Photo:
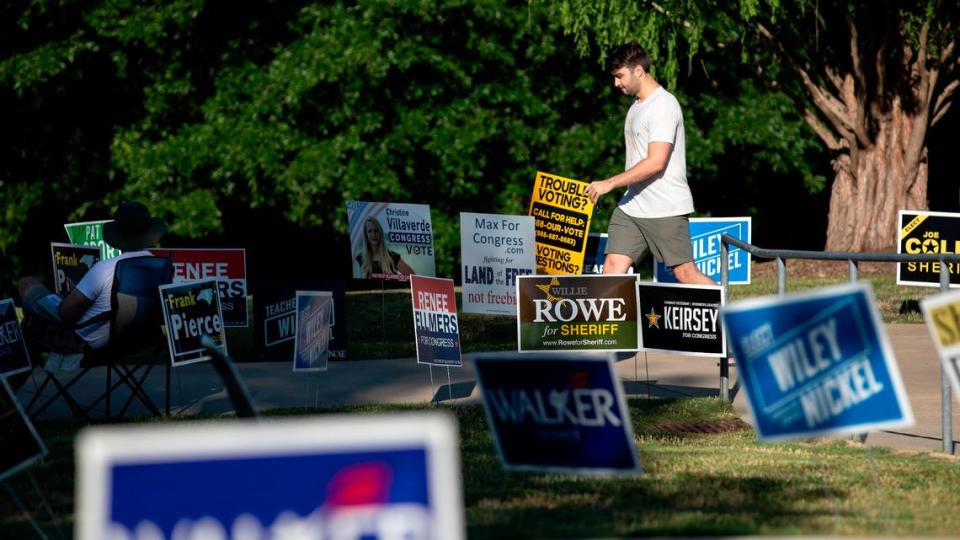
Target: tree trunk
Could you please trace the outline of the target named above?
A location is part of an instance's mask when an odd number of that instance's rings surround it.
[[[927,150],[925,145],[918,151],[919,155],[911,156],[908,148],[914,117],[896,105],[879,125],[871,147],[857,148],[836,158],[833,164],[837,172],[832,187],[828,220],[826,250],[851,252],[874,251],[895,251],[898,240],[897,214],[901,210],[924,210],[928,208],[927,190],[928,178]]]

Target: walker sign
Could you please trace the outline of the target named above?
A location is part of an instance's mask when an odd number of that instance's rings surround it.
[[[952,213],[921,211],[899,211],[899,225],[898,254],[960,254],[960,214]],[[940,262],[902,262],[897,264],[897,284],[939,287],[940,279]],[[960,285],[960,267],[955,263],[948,263],[951,287]]]
[[[760,439],[769,441],[835,434],[861,433],[873,430],[913,426],[913,416],[892,350],[873,302],[873,294],[868,282],[825,288],[813,292],[783,297],[767,297],[735,303],[722,310],[723,321],[730,335],[739,370]]]
[[[562,276],[520,276],[517,281],[517,305],[518,345],[520,351],[606,350],[611,351],[635,351],[638,345],[637,326],[637,300],[636,275],[604,275]]]
[[[266,540],[305,539],[330,540],[351,539],[464,540],[465,534],[457,425],[449,415],[441,413],[350,415],[277,420],[261,423],[238,421],[174,425],[98,427],[82,430],[77,443],[77,539],[86,540],[129,538],[184,539],[251,539]]]
[[[418,363],[445,366],[462,366],[458,316],[453,280],[441,278],[426,277],[414,275],[410,277],[417,357]]]
[[[159,287],[172,365],[177,366],[209,360],[211,357],[206,355],[200,343],[202,336],[207,335],[226,353],[226,339],[219,297],[219,289],[217,280],[210,279],[185,283],[164,285]]]
[[[13,300],[4,298],[0,303],[0,379],[4,376],[32,370],[32,367],[18,321]]]
[[[71,244],[97,247],[100,251],[100,260],[104,260],[118,256],[122,251],[107,244],[103,238],[103,225],[113,220],[103,220],[99,221],[93,221],[63,224]]]
[[[689,218],[689,229],[694,263],[703,274],[719,283],[721,279],[721,236],[725,234],[747,243],[751,242],[751,217],[731,217],[729,218]],[[730,244],[728,251],[729,284],[750,284],[751,254]],[[664,283],[679,283],[671,269],[654,258],[654,281]]]
[[[672,353],[695,356],[723,357],[726,353],[726,336],[719,317],[719,311],[725,300],[725,292],[722,286],[674,284],[658,284],[637,282],[639,308],[641,316],[639,350]]]
[[[51,243],[51,257],[53,268],[55,291],[59,296],[66,296],[95,264],[100,261],[101,251],[98,247],[58,243]]]
[[[583,270],[583,262],[594,204],[584,193],[588,183],[545,173],[538,172],[535,179],[531,202],[528,213],[535,218],[536,244],[536,264],[538,273],[555,274],[581,274]]]
[[[943,369],[947,374],[958,400],[960,400],[960,292],[950,292],[921,300],[921,305],[927,325],[934,343],[938,351]]]
[[[174,270],[174,284],[197,280],[216,279],[219,287],[219,294],[223,316],[224,327],[247,327],[249,323],[247,305],[247,282],[245,258],[245,250],[241,248],[204,248],[200,249],[184,248],[169,249],[165,248],[149,249],[154,256],[171,258]]]
[[[474,360],[488,422],[504,467],[512,470],[606,475],[641,473],[641,468],[634,445],[630,419],[619,380],[613,368],[611,355],[583,354],[522,355],[507,353],[478,354]]]
[[[463,312],[470,313],[516,316],[515,280],[518,275],[534,274],[535,270],[534,219],[529,216],[515,216],[491,214],[460,213]]]

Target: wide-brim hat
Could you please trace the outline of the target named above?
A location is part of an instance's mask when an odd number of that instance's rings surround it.
[[[165,225],[161,218],[152,217],[146,206],[141,203],[125,201],[119,207],[114,216],[113,221],[105,223],[103,229],[103,238],[107,244],[122,251],[134,251],[143,249],[157,243],[165,232]]]

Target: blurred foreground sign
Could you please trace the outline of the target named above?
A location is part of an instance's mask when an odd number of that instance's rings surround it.
[[[960,292],[951,292],[921,299],[921,307],[933,341],[938,351],[942,366],[948,377],[956,397],[960,402]]]
[[[507,469],[582,474],[635,474],[642,471],[634,446],[630,418],[619,380],[614,372],[612,356],[607,354],[540,354],[492,353],[475,356],[475,364],[488,422],[502,462]]]
[[[85,540],[129,538],[173,539],[192,538],[359,540],[363,539],[458,540],[465,537],[457,428],[451,417],[441,413],[329,416],[318,418],[280,420],[260,424],[241,421],[226,421],[164,426],[95,427],[82,432],[78,441],[78,539]]]
[[[913,417],[893,352],[873,302],[872,290],[867,282],[821,289],[813,292],[783,297],[766,297],[734,303],[722,310],[724,324],[728,330],[757,430],[761,440],[776,440],[867,431],[912,426]]]

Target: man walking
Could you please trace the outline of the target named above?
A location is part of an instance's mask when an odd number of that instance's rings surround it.
[[[624,131],[626,147],[625,171],[607,179],[590,183],[584,192],[594,202],[613,189],[628,187],[610,218],[603,273],[624,273],[649,251],[673,271],[680,283],[716,285],[714,281],[700,272],[694,264],[689,234],[688,215],[694,211],[693,199],[686,179],[685,138],[681,107],[675,97],[658,84],[649,74],[650,60],[644,49],[637,44],[624,44],[610,53],[609,68],[614,77],[614,85],[626,95],[635,98],[627,114]]]

